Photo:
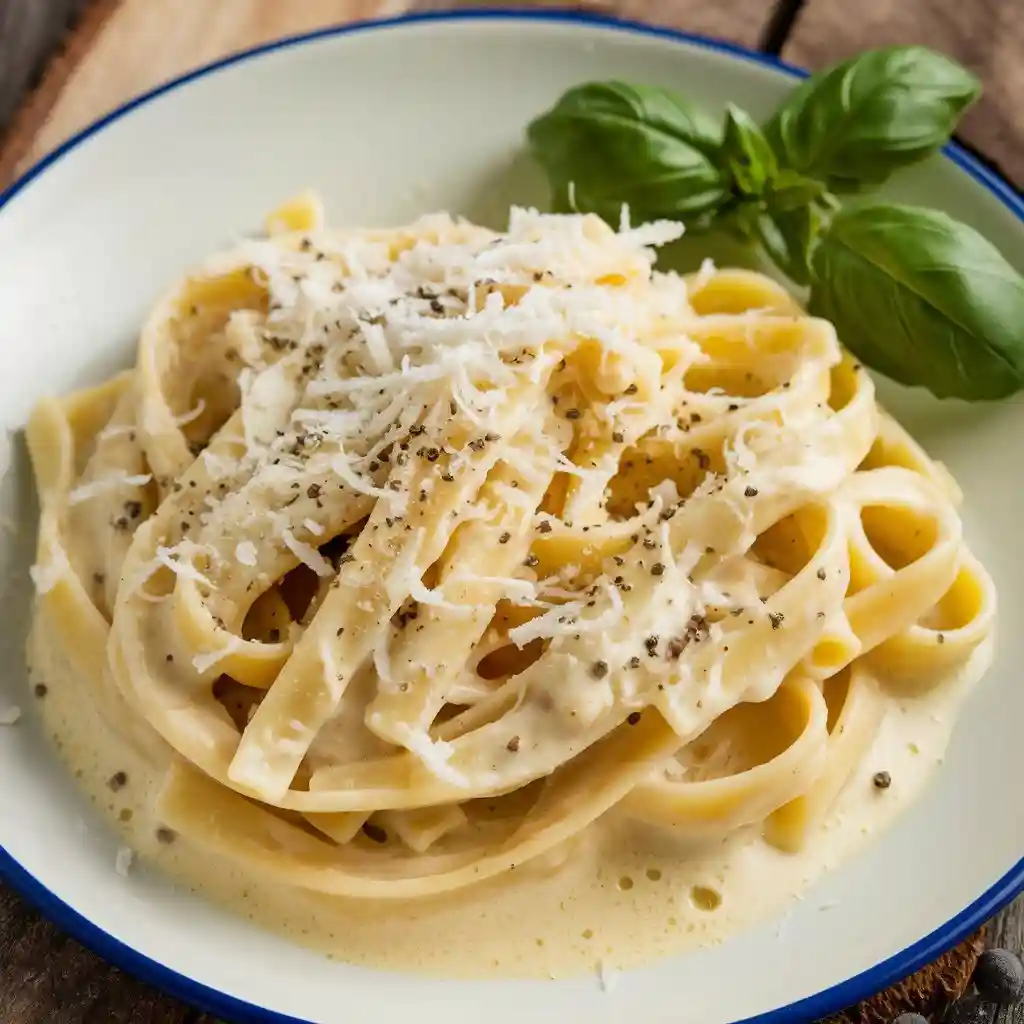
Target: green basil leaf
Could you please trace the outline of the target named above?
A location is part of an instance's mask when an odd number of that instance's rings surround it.
[[[827,191],[826,187],[823,183],[805,177],[790,170],[785,169],[778,172],[765,198],[770,209],[780,211],[789,211],[823,199]]]
[[[777,174],[778,170],[775,156],[760,127],[746,112],[730,103],[726,109],[723,143],[721,153],[726,166],[730,172],[739,191],[747,196],[760,196]]]
[[[567,91],[550,111],[530,123],[527,134],[533,153],[546,172],[556,196],[572,194],[577,211],[596,213],[617,226],[623,202],[628,204],[634,223],[665,217],[681,220],[689,225],[706,222],[728,194],[728,177],[716,164],[722,133],[712,119],[677,95],[664,90],[615,82],[594,82]]]
[[[852,192],[881,183],[897,170],[929,156],[948,141],[962,112],[980,95],[980,84],[976,77],[952,59],[921,46],[894,46],[864,53],[811,78],[795,90],[765,127],[766,134],[782,164],[826,183],[833,191]]]
[[[810,282],[812,252],[817,240],[823,220],[821,212],[815,205],[806,204],[790,210],[777,210],[763,213],[757,222],[757,236],[762,246],[775,264],[795,283],[805,285]]]
[[[758,223],[763,213],[763,203],[755,198],[745,197],[734,197],[722,205],[714,221],[714,229],[723,231],[735,241],[749,244],[758,240]]]
[[[985,400],[1002,398],[1024,388],[1024,279],[987,240],[971,228],[939,212],[901,205],[869,204],[840,211],[813,253],[813,282],[808,309],[834,322],[842,342],[867,364],[903,384],[924,386],[940,397]]]

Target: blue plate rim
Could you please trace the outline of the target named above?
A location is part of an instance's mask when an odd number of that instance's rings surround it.
[[[160,96],[216,72],[260,56],[323,39],[424,22],[457,22],[495,20],[579,24],[625,33],[662,38],[723,53],[797,77],[806,77],[809,72],[780,59],[727,41],[630,20],[575,10],[522,11],[495,7],[461,11],[429,11],[349,23],[285,37],[211,62],[138,95],[87,126],[34,164],[0,194],[0,212],[46,170],[103,129]],[[205,1011],[229,1018],[240,1024],[315,1024],[231,996],[182,974],[145,955],[94,924],[41,883],[0,844],[0,878],[51,920],[99,956],[141,979]],[[903,950],[855,976],[805,998],[744,1019],[734,1024],[792,1024],[819,1019],[872,995],[927,964],[971,934],[1024,890],[1024,858],[952,919]],[[957,143],[949,143],[942,153],[1024,222],[1024,196]]]

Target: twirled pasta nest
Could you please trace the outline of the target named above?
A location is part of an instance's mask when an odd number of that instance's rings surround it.
[[[871,381],[841,350],[830,324],[806,316],[782,287],[756,273],[707,267],[689,279],[652,271],[653,245],[674,236],[671,225],[615,233],[596,219],[514,211],[505,235],[438,215],[392,231],[328,232],[314,202],[302,198],[274,214],[272,235],[215,259],[160,300],[142,332],[135,368],[95,388],[39,404],[28,433],[43,506],[37,568],[40,612],[109,722],[168,773],[157,810],[166,825],[255,869],[307,888],[360,897],[404,897],[447,891],[498,874],[561,845],[611,810],[699,838],[757,825],[778,846],[795,850],[835,797],[876,732],[890,687],[925,689],[966,658],[992,628],[995,601],[990,580],[962,543],[956,484],[876,405]]]

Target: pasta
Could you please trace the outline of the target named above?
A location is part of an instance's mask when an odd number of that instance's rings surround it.
[[[956,484],[876,403],[870,378],[841,350],[831,324],[808,317],[782,287],[755,272],[707,267],[687,278],[653,271],[654,248],[679,234],[669,223],[615,232],[595,218],[514,211],[502,235],[439,214],[391,231],[328,231],[315,200],[303,196],[272,214],[269,235],[214,258],[159,300],[141,332],[135,367],[96,387],[38,404],[27,433],[41,498],[36,617],[64,652],[87,699],[124,740],[162,772],[156,812],[164,826],[260,875],[308,890],[355,898],[404,899],[459,890],[555,851],[611,813],[704,841],[749,828],[780,849],[797,853],[863,758],[895,693],[924,693],[966,660],[994,629],[994,587],[963,541]]]

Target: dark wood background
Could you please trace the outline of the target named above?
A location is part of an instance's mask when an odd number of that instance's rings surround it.
[[[0,188],[13,172],[114,103],[172,73],[230,50],[287,32],[403,9],[391,0],[0,0]],[[1024,180],[1024,0],[602,0],[592,0],[589,8],[717,36],[774,53],[796,64],[817,68],[864,48],[897,42],[923,43],[948,52],[972,68],[985,82],[984,98],[962,123],[961,139],[1020,189]],[[12,892],[0,884],[0,1024],[216,1024],[213,1018],[162,995],[100,960],[41,917]],[[210,17],[209,31],[191,42],[177,38],[185,53],[168,55],[159,32],[141,40],[141,21],[157,12],[174,21]],[[97,39],[112,47],[121,33],[125,45],[151,46],[117,84],[96,89],[102,63],[89,49]],[[989,942],[1024,952],[1024,902],[1019,900],[991,924]],[[1003,1024],[1024,1024],[1023,1006],[993,1015]],[[412,0],[405,8],[453,6],[443,0]],[[82,100],[87,90],[96,91],[98,110]]]

